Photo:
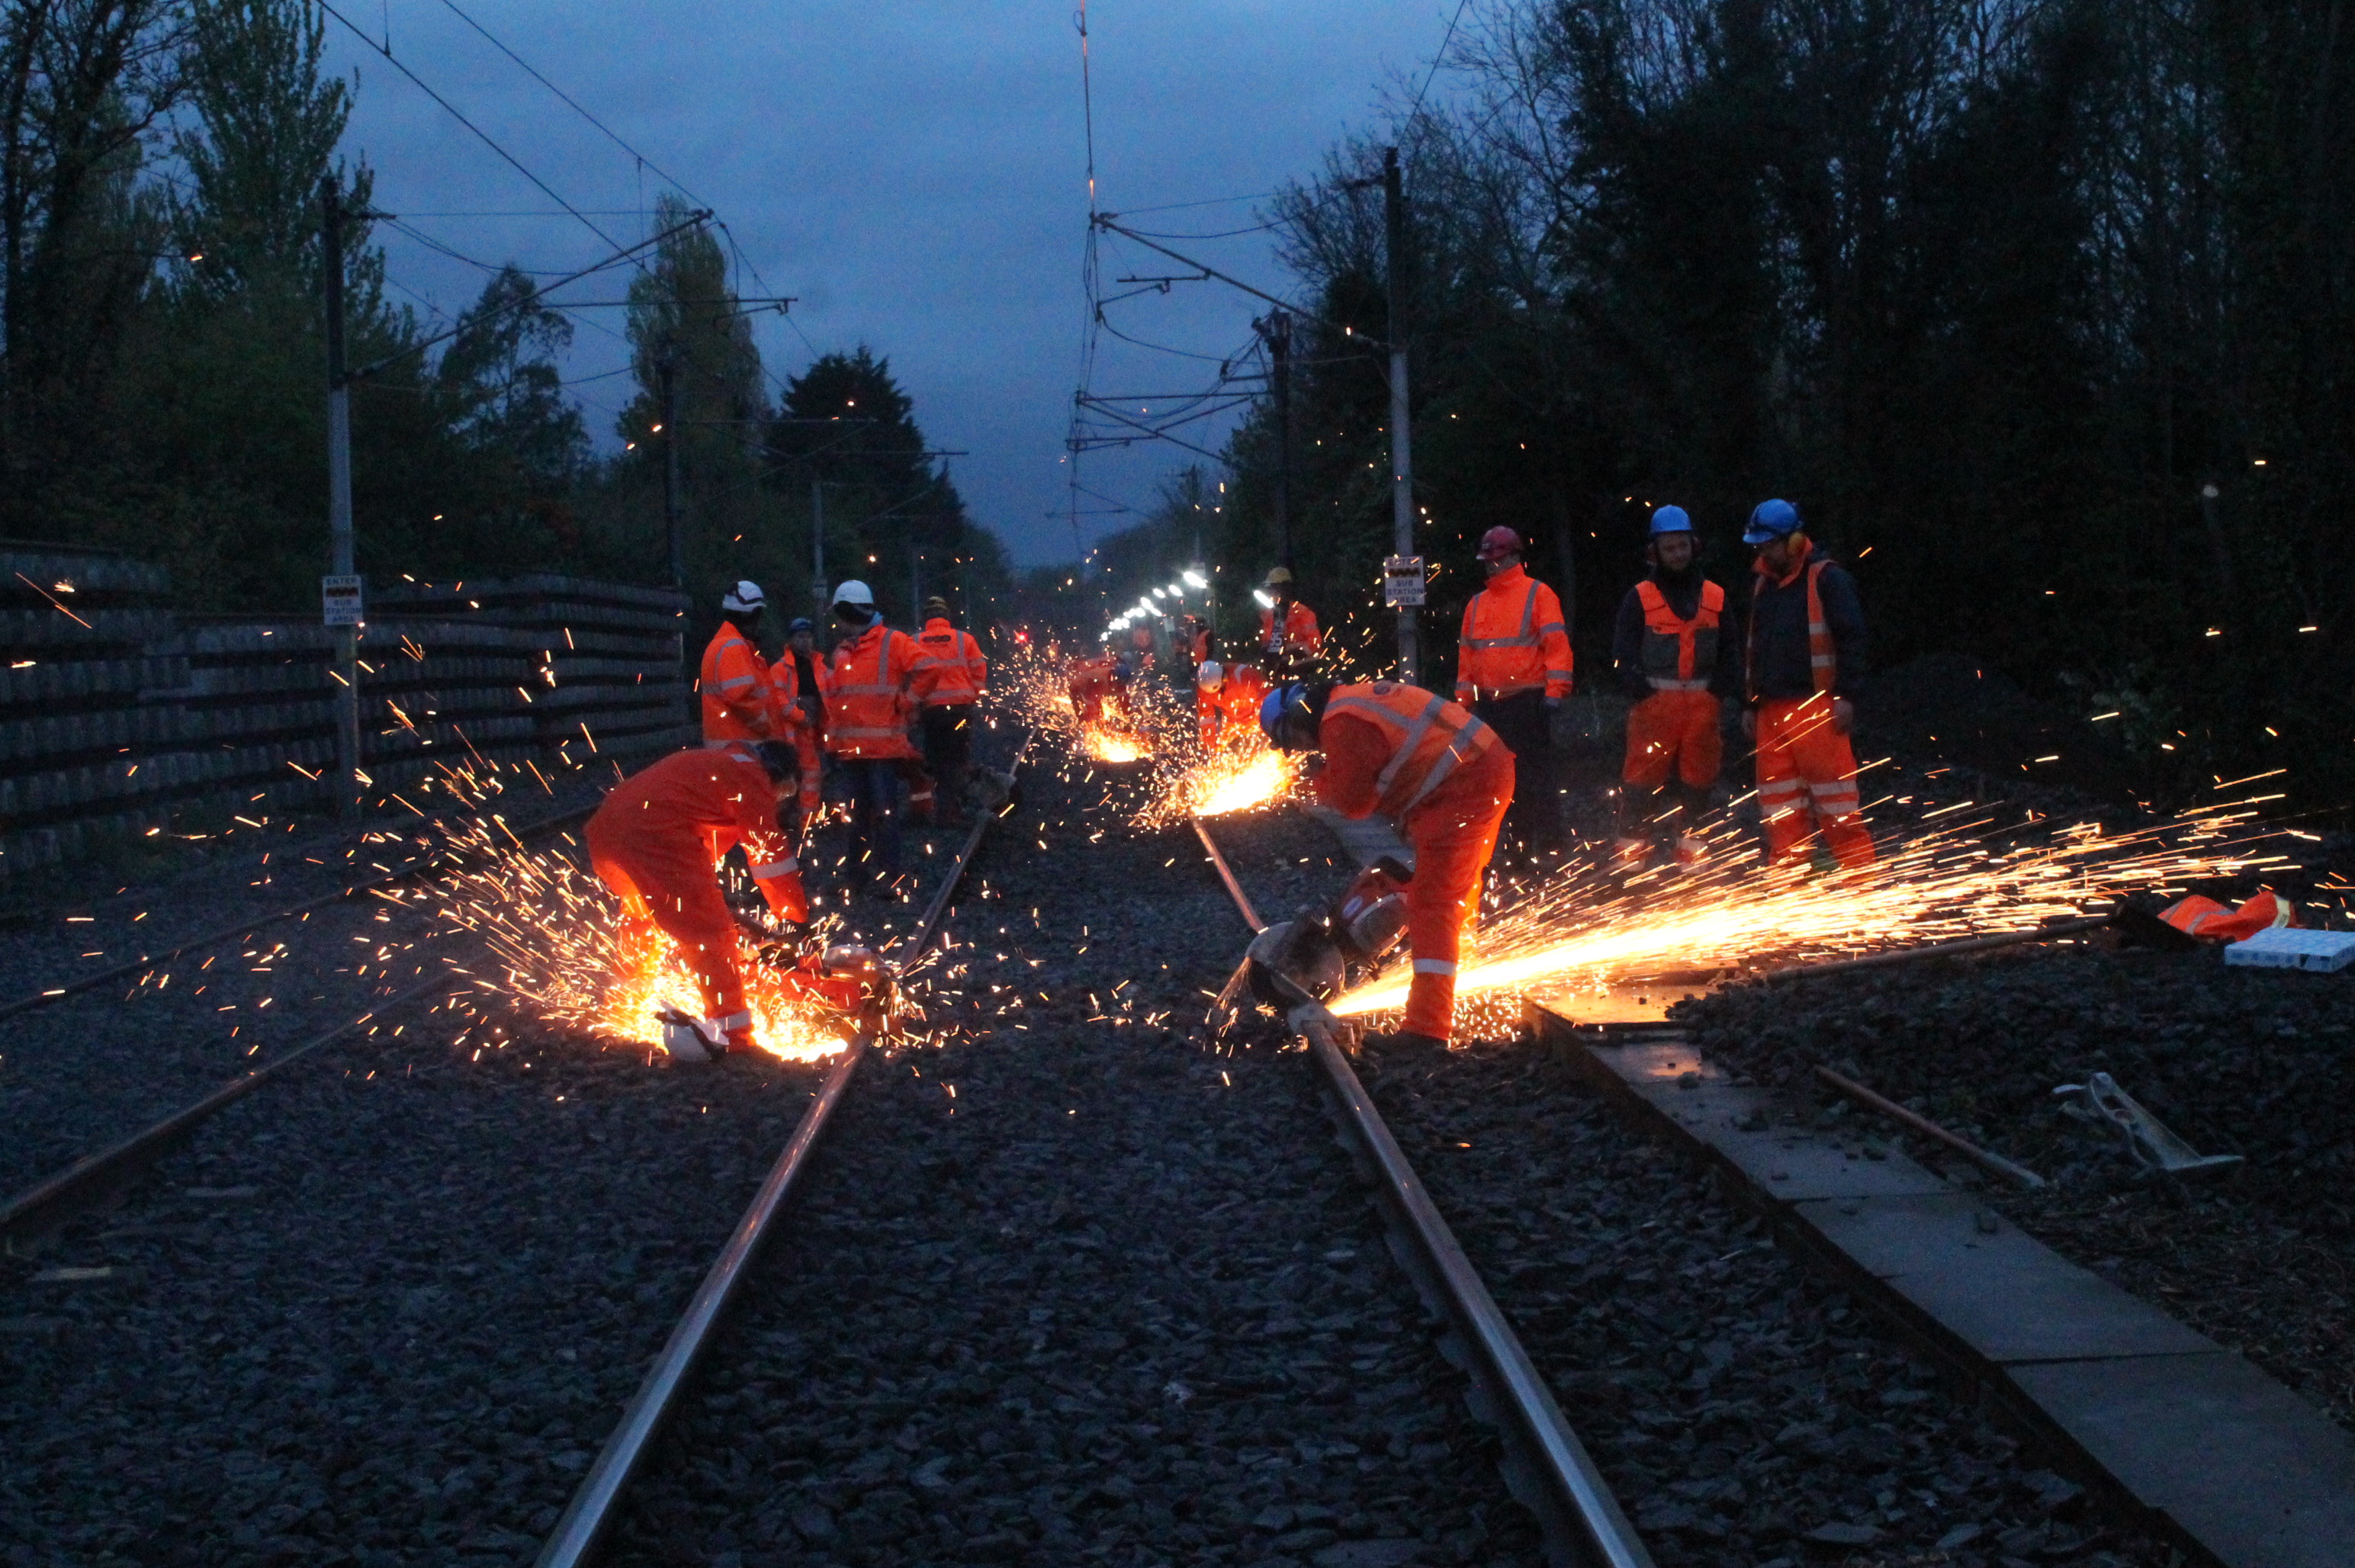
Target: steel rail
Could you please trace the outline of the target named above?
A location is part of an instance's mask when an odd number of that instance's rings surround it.
[[[576,1568],[591,1561],[617,1514],[622,1498],[673,1412],[747,1272],[751,1265],[873,1039],[864,1030],[845,1049],[701,1284],[649,1371],[543,1545],[536,1568]],[[980,816],[925,912],[908,953],[911,964],[928,948],[992,823],[1016,809],[1011,799],[1001,807]],[[1028,749],[1027,741],[1014,760],[1018,768]]]
[[[1409,1270],[1454,1325],[1469,1354],[1467,1371],[1486,1398],[1482,1413],[1513,1439],[1507,1446],[1522,1463],[1507,1467],[1507,1479],[1517,1497],[1536,1515],[1557,1553],[1605,1568],[1653,1568],[1654,1561],[1503,1314],[1404,1155],[1326,1023],[1311,1017],[1304,1029],[1343,1123],[1378,1175],[1377,1195],[1412,1253]]]
[[[1232,871],[1222,852],[1199,816],[1189,816],[1189,821],[1206,850],[1220,878],[1254,933],[1264,928],[1252,902]]]
[[[1764,981],[1800,978],[1894,965],[1921,959],[1963,955],[2047,941],[2089,933],[2116,924],[2115,913],[2070,919],[2038,928],[1966,938],[1849,958],[1785,965],[1762,972],[1757,977]]]
[[[809,1161],[814,1147],[870,1044],[863,1032],[846,1048],[701,1284],[640,1387],[546,1541],[537,1560],[538,1568],[570,1568],[589,1562],[614,1519],[621,1498],[667,1420],[782,1207]]]
[[[2030,1189],[2043,1189],[2049,1183],[2035,1171],[1974,1144],[1933,1121],[1824,1065],[1817,1064],[1813,1070],[1817,1077],[1860,1104],[1947,1147],[1979,1166]]]
[[[277,1055],[121,1142],[81,1158],[0,1204],[0,1238],[46,1227],[65,1216],[80,1202],[165,1154],[180,1137],[293,1065],[340,1041],[389,1011],[451,983],[448,973],[438,973],[384,999],[353,1019]]]
[[[1291,1019],[1307,1039],[1339,1123],[1374,1176],[1377,1200],[1401,1245],[1401,1260],[1427,1302],[1452,1324],[1466,1354],[1463,1363],[1476,1388],[1475,1412],[1507,1437],[1505,1476],[1512,1493],[1538,1519],[1552,1561],[1591,1564],[1597,1568],[1655,1568],[1653,1559],[1399,1145],[1335,1037],[1334,1022],[1318,1003],[1305,999]],[[1230,874],[1226,879],[1238,908],[1255,932],[1261,928],[1245,894]],[[1223,859],[1199,817],[1194,826],[1224,870]]]
[[[62,987],[45,989],[0,1005],[0,1019],[53,1003],[107,983],[150,970],[184,954],[225,943],[412,877],[439,869],[461,869],[470,858],[462,854],[453,857],[433,856],[280,911],[225,925],[186,939],[168,949],[74,979]],[[562,813],[509,831],[517,839],[559,828],[589,816],[594,806]]]

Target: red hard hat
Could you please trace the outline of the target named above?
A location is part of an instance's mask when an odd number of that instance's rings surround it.
[[[1480,560],[1493,560],[1508,555],[1520,555],[1525,553],[1524,541],[1515,530],[1508,527],[1498,526],[1489,529],[1481,538],[1476,554]]]

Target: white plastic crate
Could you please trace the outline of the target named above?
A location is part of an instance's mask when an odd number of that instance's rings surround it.
[[[2223,955],[2227,965],[2295,969],[2328,973],[2343,970],[2355,961],[2355,933],[2285,927],[2268,928],[2247,939],[2226,946]]]

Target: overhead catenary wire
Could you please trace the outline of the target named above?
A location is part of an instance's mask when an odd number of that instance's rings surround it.
[[[624,249],[620,242],[566,199],[519,159],[378,42],[338,11],[331,0],[319,0],[322,9],[400,71],[530,183],[615,251]]]

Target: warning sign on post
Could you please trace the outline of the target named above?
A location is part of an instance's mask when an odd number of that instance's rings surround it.
[[[322,577],[323,624],[329,627],[358,626],[364,623],[363,578],[359,575],[331,575]]]
[[[1420,556],[1393,556],[1386,558],[1384,564],[1384,604],[1392,607],[1418,607],[1424,604],[1426,585],[1423,560]]]

